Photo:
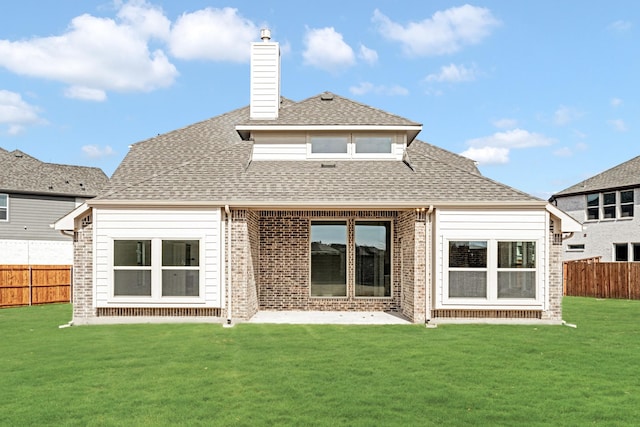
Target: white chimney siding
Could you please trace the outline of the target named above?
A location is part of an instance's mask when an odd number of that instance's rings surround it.
[[[251,43],[250,99],[250,118],[253,120],[274,120],[278,118],[278,113],[280,102],[280,57],[279,44],[276,42],[270,42],[270,34],[263,31],[260,35],[264,38],[262,42]]]

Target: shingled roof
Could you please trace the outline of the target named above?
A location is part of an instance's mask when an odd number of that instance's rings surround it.
[[[559,196],[563,196],[615,189],[619,188],[640,187],[640,155],[634,158],[587,179],[576,184],[555,194],[552,198]]]
[[[18,150],[10,152],[0,148],[0,192],[41,194],[60,195],[80,197],[94,197],[106,186],[108,178],[100,168],[66,165],[43,162]]]
[[[97,197],[96,201],[193,202],[215,201],[227,204],[296,204],[305,205],[375,202],[381,204],[409,204],[472,202],[486,203],[533,202],[539,199],[481,176],[472,160],[417,140],[408,149],[405,161],[363,161],[359,160],[317,161],[251,161],[252,141],[243,141],[235,130],[236,124],[249,123],[249,108],[245,107],[133,145],[130,151],[114,174],[107,190]],[[332,100],[321,100],[322,94],[281,108],[279,119],[268,124],[367,124],[420,126],[414,122],[332,94]],[[344,106],[353,112],[346,114]]]

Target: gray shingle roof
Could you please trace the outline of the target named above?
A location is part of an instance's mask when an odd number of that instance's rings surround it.
[[[10,152],[0,148],[0,192],[49,194],[84,197],[92,197],[96,195],[106,186],[108,178],[100,168],[56,164],[43,162],[18,150]]]
[[[248,118],[240,124],[247,125],[384,125],[407,126],[420,126],[420,124],[407,119],[326,91],[322,94],[313,96],[297,103],[290,103],[280,108],[278,118],[274,120],[248,120]]]
[[[640,155],[634,158],[587,179],[557,193],[552,197],[599,191],[628,187],[636,187],[640,186]]]
[[[375,161],[250,161],[252,141],[243,141],[235,131],[235,124],[247,122],[249,109],[245,107],[133,145],[130,151],[112,177],[109,188],[97,200],[197,202],[212,200],[233,204],[245,202],[270,203],[296,203],[339,202],[422,203],[469,202],[498,203],[539,201],[539,199],[484,177],[478,171],[473,161],[429,144],[416,140],[407,150],[407,162],[387,160]],[[300,103],[306,103],[290,117],[283,113],[281,118],[303,124],[301,114],[305,111],[328,122],[337,120],[332,111],[312,111],[315,109],[332,110],[339,102],[354,108],[353,118],[342,119],[342,123],[363,124],[354,118],[368,111],[375,116],[369,123],[379,122],[416,125],[410,121],[334,95],[333,101],[320,101],[310,98]],[[297,103],[283,109],[293,109]],[[321,167],[332,163],[336,167]]]

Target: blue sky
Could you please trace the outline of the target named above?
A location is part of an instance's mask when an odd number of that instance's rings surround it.
[[[640,154],[640,37],[640,2],[625,1],[485,1],[471,2],[394,0],[298,2],[282,1],[158,1],[61,0],[54,2],[24,0],[3,4],[0,16],[0,148],[21,150],[46,162],[98,166],[110,176],[128,151],[128,145],[249,104],[249,42],[259,40],[259,28],[269,27],[282,48],[282,95],[297,101],[327,90],[424,124],[419,139],[478,160],[483,175],[543,198]]]

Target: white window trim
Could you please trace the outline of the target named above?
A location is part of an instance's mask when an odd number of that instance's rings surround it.
[[[6,219],[0,219],[0,222],[9,222],[9,194],[4,193],[0,193],[0,196],[6,196],[6,206],[0,206],[0,210],[1,209],[6,211]]]
[[[357,133],[352,132],[348,133],[332,133],[328,134],[312,133],[308,133],[306,139],[307,159],[321,160],[326,159],[330,160],[343,159],[350,160],[354,159],[363,160],[398,160],[396,154],[398,142],[396,134],[385,134]],[[347,153],[313,153],[311,139],[314,137],[347,137]],[[356,153],[356,143],[354,139],[358,137],[387,137],[391,138],[391,148],[389,153]]]
[[[543,243],[540,239],[524,238],[514,238],[506,239],[502,238],[462,237],[455,236],[442,239],[442,301],[436,308],[462,308],[502,309],[542,308],[544,301],[543,282],[544,269],[541,262],[541,248]],[[497,261],[498,242],[515,242],[518,241],[536,242],[536,269],[518,269],[498,268]],[[531,271],[536,271],[536,298],[520,298],[514,299],[498,298],[498,271]],[[449,268],[449,241],[487,241],[487,267],[474,269],[464,268]],[[487,271],[487,298],[469,298],[449,297],[449,270],[460,271]]]
[[[627,190],[616,190],[596,192],[587,193],[584,197],[585,205],[585,222],[601,222],[624,221],[632,220],[636,214],[636,210],[634,206],[634,214],[631,216],[622,217],[622,205],[636,205],[636,194],[635,189],[629,189]],[[614,206],[613,204],[605,205],[604,202],[604,195],[610,193],[615,193],[616,197],[615,210],[615,218],[604,218],[604,207]],[[598,194],[598,219],[588,219],[588,215],[589,209],[595,209],[596,207],[587,205],[588,195]],[[626,192],[631,190],[634,194],[634,201],[622,203],[621,193]]]
[[[173,237],[152,237],[154,238],[142,237],[128,237],[111,237],[108,239],[110,247],[108,252],[109,256],[108,265],[112,266],[108,269],[109,279],[109,297],[106,303],[115,305],[120,304],[142,303],[147,304],[205,304],[205,290],[204,286],[205,268],[204,243],[202,238],[188,237],[181,238]],[[180,296],[162,297],[162,271],[166,269],[177,269],[187,269],[199,271],[198,297],[188,296]],[[199,266],[179,267],[172,267],[162,266],[162,240],[180,240],[182,239],[187,240],[195,240],[199,242]],[[124,267],[120,266],[116,268],[114,265],[114,240],[151,240],[151,266],[130,266]],[[114,296],[114,270],[151,270],[151,296]]]

